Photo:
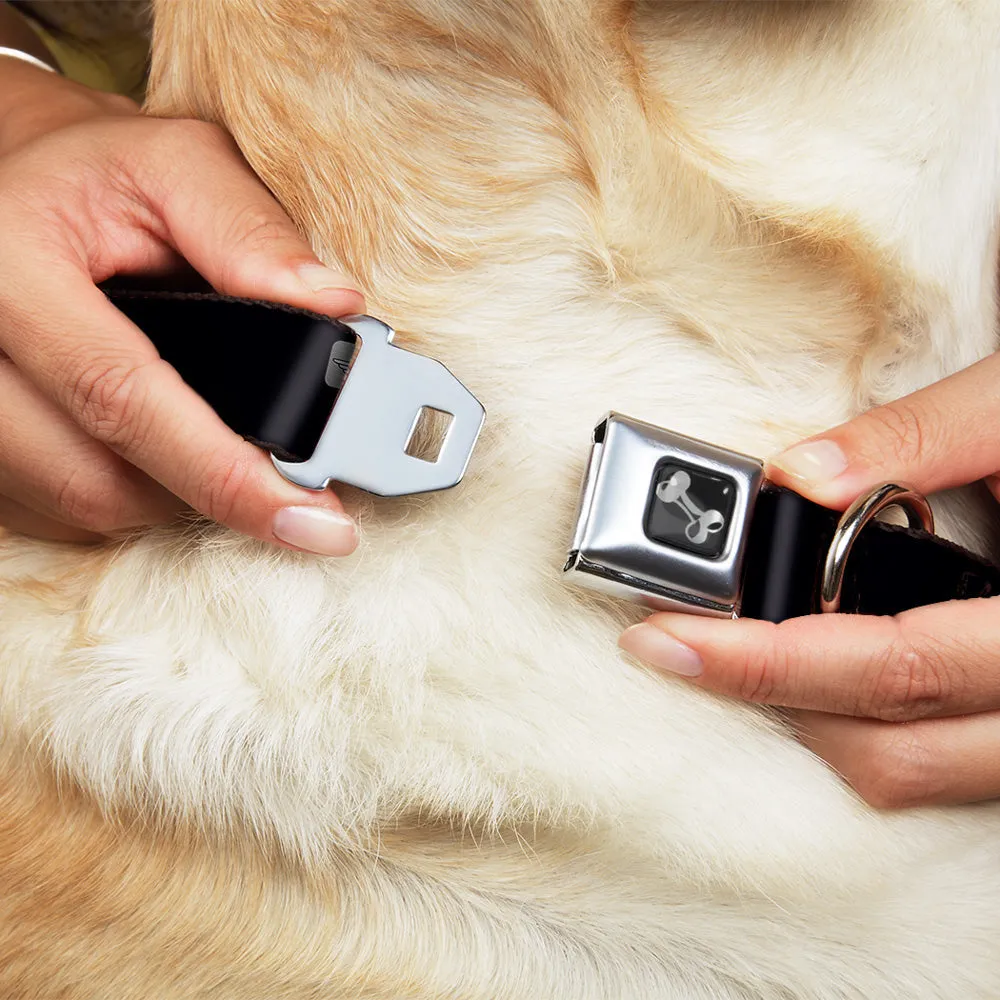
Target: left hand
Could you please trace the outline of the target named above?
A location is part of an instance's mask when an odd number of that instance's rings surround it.
[[[974,801],[1000,796],[1000,596],[921,607],[893,617],[814,615],[774,624],[746,619],[731,621],[660,612],[622,634],[620,646],[654,667],[678,674],[703,687],[754,702],[787,707],[803,741],[847,779],[869,803],[884,808]],[[909,483],[925,494],[985,478],[995,498],[1000,499],[1000,353],[938,383],[792,447],[768,463],[767,477],[827,506],[841,510],[870,487],[886,480]]]
[[[223,130],[204,122],[160,120],[138,114],[134,105],[88,90],[21,60],[0,57],[0,527],[39,537],[68,541],[95,541],[172,520],[189,508],[234,530],[275,545],[330,556],[348,555],[358,544],[357,526],[331,490],[307,491],[283,479],[265,452],[236,435],[160,355],[146,336],[108,301],[95,285],[114,275],[165,272],[189,262],[221,293],[279,302],[334,316],[363,311],[364,298],[346,275],[325,267]]]

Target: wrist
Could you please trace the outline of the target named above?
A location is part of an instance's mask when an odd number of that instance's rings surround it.
[[[58,63],[36,31],[32,29],[27,19],[8,3],[0,1],[0,47],[8,47],[37,59],[42,63],[58,70]]]
[[[58,72],[58,70],[50,63],[26,51],[17,48],[6,46],[0,46],[0,58],[7,59],[13,59],[25,62],[47,72]]]

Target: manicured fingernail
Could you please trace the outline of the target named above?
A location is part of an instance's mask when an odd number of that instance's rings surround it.
[[[771,459],[771,464],[781,469],[793,477],[812,484],[824,483],[834,479],[845,471],[848,466],[847,458],[838,444],[829,440],[819,440],[796,445]]]
[[[693,649],[651,624],[645,622],[628,628],[619,639],[619,644],[622,649],[654,667],[687,677],[698,677],[702,672],[703,665],[700,655]]]
[[[276,538],[298,548],[321,555],[342,556],[350,554],[357,546],[358,535],[356,523],[347,515],[317,507],[301,506],[293,506],[280,509],[273,518],[272,531]]]
[[[298,267],[297,272],[299,277],[309,290],[315,293],[337,291],[351,292],[357,294],[361,294],[352,281],[344,274],[321,265],[315,264],[303,264]]]

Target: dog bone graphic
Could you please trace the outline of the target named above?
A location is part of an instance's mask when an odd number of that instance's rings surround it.
[[[656,486],[656,495],[662,502],[680,507],[689,520],[684,532],[689,541],[695,544],[701,544],[711,535],[721,530],[726,522],[722,513],[716,509],[703,510],[688,494],[691,484],[691,477],[686,471],[677,470],[666,480]]]

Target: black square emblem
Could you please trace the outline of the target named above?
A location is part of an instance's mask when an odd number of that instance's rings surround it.
[[[710,558],[717,558],[725,548],[736,498],[736,483],[729,478],[692,467],[669,462],[659,466],[654,475],[645,526],[646,535],[653,541],[692,552]]]

